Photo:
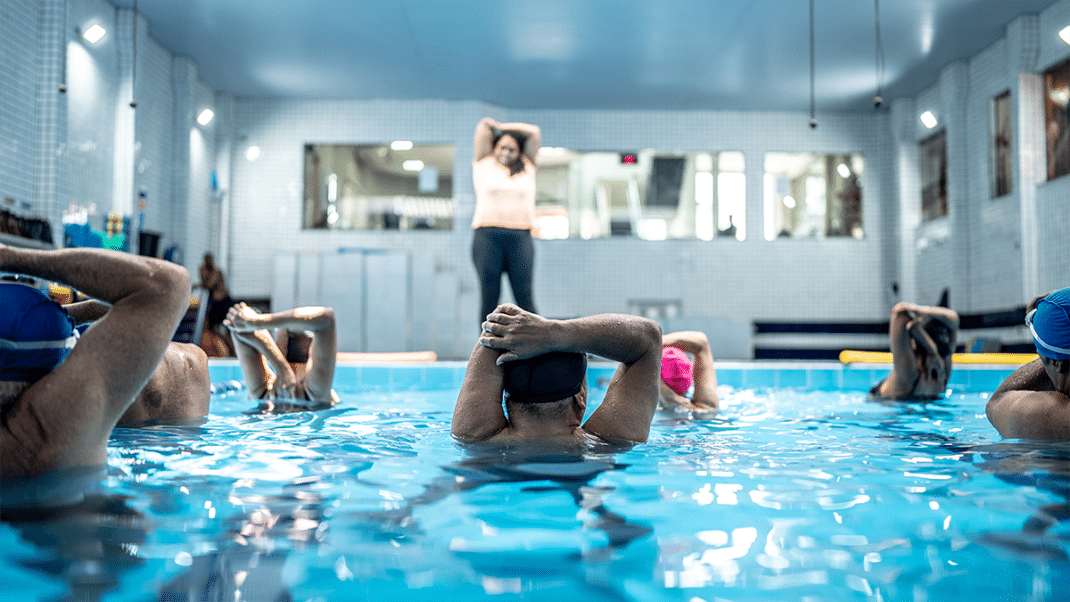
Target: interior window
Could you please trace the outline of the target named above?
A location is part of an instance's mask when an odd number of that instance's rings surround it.
[[[947,182],[947,162],[946,133],[942,131],[922,141],[919,146],[919,152],[921,185],[922,221],[929,221],[948,215]]]
[[[303,229],[401,230],[451,230],[453,225],[453,174],[454,150],[452,144],[417,144],[407,141],[395,141],[390,143],[341,145],[335,144],[306,144],[304,151],[304,196]]]
[[[541,147],[537,163],[537,224],[533,234],[540,238],[594,238],[626,236],[649,240],[730,237],[743,240],[746,224],[744,162],[741,152],[671,152],[648,149],[635,152],[581,152],[561,148]]]
[[[992,143],[994,164],[993,169],[993,197],[999,197],[1010,193],[1013,185],[1012,121],[1010,92],[1006,91],[993,99],[993,136]]]
[[[856,153],[828,154],[801,152],[769,152],[765,156],[764,199],[765,212],[764,231],[766,241],[781,238],[814,239],[833,237],[848,237],[859,239],[864,237],[862,218],[862,180],[864,165],[862,156]]]
[[[1044,73],[1045,92],[1045,104],[1048,180],[1053,179],[1070,173],[1070,59]]]

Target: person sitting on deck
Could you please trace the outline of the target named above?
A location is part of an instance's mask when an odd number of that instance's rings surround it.
[[[498,306],[483,322],[481,335],[471,355],[453,414],[451,432],[457,439],[500,443],[534,441],[574,444],[594,439],[612,443],[646,442],[657,405],[662,336],[658,323],[645,318],[620,314],[605,314],[566,320],[547,319],[511,304]],[[600,406],[583,422],[587,404],[586,356],[587,352],[620,362]]]
[[[1051,293],[1030,303],[1025,321],[1031,332],[1039,358],[1021,367],[1007,377],[991,396],[986,407],[986,416],[1002,437],[1053,440],[1070,440],[1070,286]]]
[[[957,312],[943,307],[921,306],[901,301],[893,307],[889,327],[889,336],[892,355],[892,372],[870,390],[871,397],[902,401],[931,401],[944,396],[952,368],[952,357],[955,350],[959,318]]]
[[[229,309],[224,325],[230,330],[235,349],[251,399],[263,400],[257,412],[281,412],[323,409],[331,407],[339,401],[337,393],[332,389],[337,355],[337,340],[334,310],[326,307],[301,307],[281,312],[262,314],[240,301]],[[272,338],[269,328],[279,328],[277,338]],[[290,400],[283,404],[278,400]]]
[[[33,477],[62,469],[105,465],[108,438],[119,418],[125,413],[157,368],[189,303],[190,276],[183,266],[153,258],[100,249],[33,250],[0,245],[0,270],[61,283],[109,305],[110,309],[79,337],[71,317],[42,291],[18,282],[0,282],[0,429],[0,477]]]
[[[688,410],[694,412],[711,412],[718,409],[719,401],[716,390],[717,382],[713,356],[706,334],[698,331],[679,331],[663,335],[660,393],[660,407],[667,410],[674,409]],[[693,383],[694,390],[690,398],[686,396]]]

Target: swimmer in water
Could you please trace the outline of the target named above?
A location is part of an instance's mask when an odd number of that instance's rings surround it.
[[[189,303],[190,277],[184,267],[163,260],[100,249],[32,250],[0,245],[0,270],[61,283],[109,305],[109,310],[79,337],[69,314],[39,290],[18,282],[0,282],[0,429],[0,477],[30,477],[65,468],[103,465],[107,460],[106,447],[111,431],[155,372]]]
[[[511,304],[499,305],[483,322],[482,334],[471,355],[453,415],[451,431],[460,440],[506,443],[532,442],[574,444],[593,440],[614,443],[646,442],[657,405],[661,349],[660,325],[649,319],[623,314],[606,314],[566,320],[550,320]],[[620,362],[599,408],[583,423],[587,402],[586,357],[587,352]]]
[[[1070,288],[1064,288],[1035,300],[1027,307],[1026,322],[1033,336],[1038,358],[1015,371],[993,393],[986,406],[986,415],[998,432],[1005,438],[1018,438],[1069,441],[1070,437]]]
[[[336,325],[333,309],[325,307],[301,307],[282,312],[262,314],[241,302],[231,307],[223,324],[229,329],[251,399],[262,400],[258,412],[277,412],[323,409],[331,407],[339,401],[337,393],[332,389],[337,353]],[[278,338],[271,338],[270,328],[279,328]],[[294,400],[307,402],[294,405]],[[291,400],[283,404],[276,400]]]
[[[703,413],[716,411],[720,405],[716,390],[717,382],[713,356],[706,334],[698,331],[679,331],[663,335],[660,393],[660,408],[668,410],[679,409]],[[686,397],[693,384],[694,388],[690,398]]]
[[[873,398],[901,401],[933,401],[944,396],[952,368],[952,356],[955,349],[959,318],[957,312],[944,307],[922,306],[901,302],[893,307],[889,328],[890,345],[893,359],[891,372],[886,378],[871,389],[870,394]]]
[[[197,345],[172,341],[168,346],[158,366],[133,403],[119,419],[117,425],[127,425],[152,421],[190,420],[203,417],[208,413],[211,390],[211,386],[207,354]],[[106,314],[109,306],[92,299],[67,304],[63,306],[79,328],[96,321]]]

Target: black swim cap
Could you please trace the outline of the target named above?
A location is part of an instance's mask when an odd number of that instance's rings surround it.
[[[587,364],[586,354],[567,352],[551,352],[527,359],[504,363],[504,390],[512,401],[523,403],[545,403],[563,400],[579,393],[585,381]]]

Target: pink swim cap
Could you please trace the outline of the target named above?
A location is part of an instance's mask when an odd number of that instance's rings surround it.
[[[662,351],[661,378],[673,391],[680,395],[684,395],[690,388],[693,380],[692,363],[686,353],[677,347],[665,346]]]

